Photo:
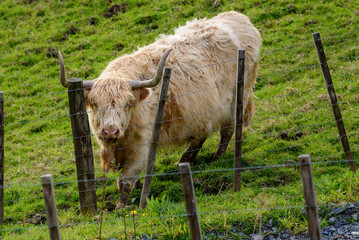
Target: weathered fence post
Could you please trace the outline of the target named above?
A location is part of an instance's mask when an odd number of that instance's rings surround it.
[[[336,122],[340,138],[344,152],[347,163],[351,171],[356,171],[355,164],[353,160],[352,152],[351,152],[343,120],[341,114],[336,95],[329,68],[327,62],[326,57],[320,35],[317,31],[316,33],[313,33],[313,40],[314,40],[323,75],[325,80],[326,85],[332,108]]]
[[[189,223],[191,239],[194,240],[200,240],[202,239],[201,228],[199,220],[197,207],[194,188],[193,183],[191,172],[190,164],[188,163],[180,163],[179,166],[179,171],[181,178],[182,189],[183,191],[185,202],[186,207],[186,211]]]
[[[95,214],[97,210],[94,166],[93,159],[93,155],[90,131],[88,118],[86,110],[84,94],[83,83],[81,79],[77,78],[68,79],[68,91],[70,114],[73,137],[73,141],[75,150],[78,185],[80,200],[81,212],[84,214]]]
[[[313,179],[312,167],[310,158],[309,154],[299,155],[299,160],[301,175],[303,186],[303,190],[305,201],[308,220],[309,233],[312,240],[320,240],[321,238],[320,232],[320,228],[318,212],[318,207],[317,207],[315,191]]]
[[[59,225],[57,213],[56,203],[51,175],[42,175],[41,178],[42,186],[46,208],[47,220],[51,240],[60,240],[61,238],[59,229]]]
[[[168,87],[170,82],[171,68],[166,67],[164,70],[161,91],[157,110],[155,119],[149,151],[146,170],[146,175],[144,179],[139,207],[144,209],[148,203],[146,201],[149,195],[154,167],[156,156],[158,142],[160,135],[160,131],[163,119],[164,111],[164,106],[165,106]]]
[[[0,91],[0,224],[2,224],[4,220],[4,93]]]
[[[242,141],[243,119],[243,101],[244,81],[244,77],[245,55],[245,50],[239,49],[238,52],[237,74],[236,89],[236,97],[235,120],[235,148],[234,171],[234,192],[240,191],[241,187],[241,177],[242,157]]]

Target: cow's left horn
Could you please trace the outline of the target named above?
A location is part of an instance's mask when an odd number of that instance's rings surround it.
[[[162,77],[162,75],[166,60],[169,54],[172,50],[172,48],[169,48],[164,54],[161,59],[159,63],[157,71],[153,79],[141,81],[139,80],[135,81],[131,81],[131,87],[132,89],[149,88],[155,87],[160,81]]]
[[[60,79],[61,83],[64,87],[68,88],[68,85],[65,72],[65,69],[63,57],[60,51],[58,51],[59,60],[60,64]]]
[[[58,53],[60,64],[60,79],[61,83],[64,87],[68,88],[68,82],[66,78],[65,68],[64,63],[63,57],[60,51],[58,51]],[[88,81],[83,81],[83,87],[86,89],[91,89],[94,83],[94,82],[90,80]]]

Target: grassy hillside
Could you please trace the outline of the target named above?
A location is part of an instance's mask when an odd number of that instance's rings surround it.
[[[357,1],[266,1],[160,0],[156,1],[138,0],[121,1],[109,0],[50,1],[40,0],[4,0],[0,6],[0,90],[5,92],[5,184],[5,222],[0,233],[3,239],[48,239],[46,224],[43,220],[44,205],[39,179],[42,174],[52,174],[56,183],[55,190],[62,235],[64,239],[93,239],[99,237],[99,217],[82,217],[79,210],[74,154],[66,90],[59,84],[57,51],[61,50],[64,56],[68,77],[95,79],[110,60],[153,42],[159,34],[171,34],[175,28],[194,18],[212,17],[221,12],[235,10],[249,16],[262,35],[263,45],[255,94],[256,114],[251,125],[244,133],[243,153],[246,167],[267,166],[296,163],[298,155],[306,153],[311,154],[314,164],[313,169],[316,180],[318,204],[354,202],[359,200],[358,174],[353,175],[347,169],[346,162],[330,163],[324,162],[344,160],[337,132],[312,39],[312,33],[317,31],[321,33],[347,131],[354,158],[358,159],[358,97],[359,13]],[[217,132],[205,145],[193,167],[198,206],[203,231],[216,230],[226,232],[233,224],[240,224],[245,232],[258,231],[259,217],[264,221],[271,219],[276,224],[295,233],[306,231],[306,220],[300,208],[304,203],[298,166],[249,169],[243,174],[243,190],[239,193],[232,193],[233,171],[223,171],[233,167],[233,144],[224,156],[215,163],[208,162],[219,141]],[[118,196],[115,179],[119,174],[111,173],[104,192],[106,200],[102,235],[104,239],[144,234],[161,239],[188,239],[189,235],[179,177],[175,175],[165,175],[154,178],[152,188],[158,190],[153,192],[147,209],[136,212],[135,225],[130,212],[138,205],[140,190],[133,191],[134,208],[121,211],[113,211],[113,204]],[[166,149],[161,151],[155,171],[159,173],[178,170],[175,164],[185,149]],[[96,177],[102,176],[99,164],[99,148],[93,139],[95,155]],[[103,187],[99,182],[98,199],[102,199]],[[275,208],[275,210],[246,210]],[[322,213],[325,217],[326,208],[322,207]],[[330,224],[324,218],[322,225]],[[41,213],[37,221],[35,213]],[[206,172],[213,169],[223,170]]]

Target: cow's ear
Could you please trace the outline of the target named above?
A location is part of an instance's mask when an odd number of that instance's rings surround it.
[[[134,94],[137,102],[142,102],[148,99],[152,92],[153,91],[149,88],[141,88],[143,89],[138,89],[134,90]]]

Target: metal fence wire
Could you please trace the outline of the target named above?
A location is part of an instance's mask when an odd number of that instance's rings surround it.
[[[55,137],[42,141],[27,139],[16,141],[12,139],[0,150],[11,153],[5,159],[4,171],[5,181],[0,187],[4,194],[0,202],[0,208],[3,207],[4,216],[0,216],[2,223],[0,235],[15,234],[39,229],[52,228],[64,229],[69,227],[97,225],[101,228],[103,224],[130,224],[135,221],[134,213],[126,218],[126,212],[114,209],[118,175],[100,170],[86,170],[80,173],[74,170],[74,162],[79,158],[90,157],[98,159],[101,152],[98,148],[86,154],[77,155],[73,151],[67,152],[68,156],[56,156],[52,153],[38,156],[38,160],[30,160],[17,156],[36,148],[53,148],[59,144],[69,149],[72,141],[79,141],[85,138],[94,138],[97,134],[89,133],[74,137],[70,132],[65,136]],[[358,147],[348,150],[340,149],[339,142],[345,139],[353,139],[354,145],[358,143],[358,132],[352,125],[344,135],[339,133],[334,129],[339,123],[357,120],[358,98],[348,99],[344,93],[337,103],[330,103],[326,89],[333,87],[339,92],[357,92],[358,77],[353,77],[340,82],[334,80],[333,84],[304,86],[300,89],[294,88],[286,92],[268,90],[269,96],[254,99],[254,103],[260,108],[281,101],[300,101],[302,96],[321,96],[325,102],[310,103],[307,107],[297,110],[285,110],[263,115],[243,124],[250,124],[250,131],[255,131],[255,134],[244,134],[240,141],[245,153],[240,157],[247,162],[240,167],[233,167],[233,163],[236,159],[233,150],[238,141],[231,141],[226,154],[216,161],[205,160],[193,163],[190,171],[196,191],[211,183],[224,183],[216,190],[219,195],[222,190],[232,184],[235,170],[244,178],[266,171],[274,171],[284,168],[290,168],[296,171],[309,164],[298,161],[297,155],[310,145],[330,143],[333,149],[312,153],[310,165],[315,169],[327,167],[336,164],[353,164],[359,162]],[[6,131],[37,123],[65,121],[72,117],[91,113],[88,109],[72,114],[51,115],[61,110],[61,106],[54,106],[38,109],[33,106],[26,106],[22,109],[15,108],[16,102],[26,99],[47,98],[51,99],[55,96],[66,102],[68,92],[84,91],[78,88],[73,90],[66,90],[19,97],[16,92],[5,91],[5,100],[0,101],[6,108],[1,114],[4,120],[0,127]],[[259,212],[296,210],[301,211],[307,210],[308,216],[311,209],[324,209],[328,207],[341,207],[351,203],[347,200],[339,204],[323,202],[308,205],[303,201],[303,205],[282,205],[267,207],[230,209],[226,208],[216,211],[206,211],[200,204],[198,213],[186,213],[184,209],[181,213],[169,214],[167,210],[155,216],[141,216],[141,221],[184,219],[198,215],[199,217],[208,216],[220,217],[224,214],[239,214],[248,212],[254,215]],[[46,224],[46,215],[47,211],[42,190],[43,185],[39,181],[38,176],[29,176],[25,169],[41,165],[40,169],[48,169],[53,175],[51,185],[58,204],[57,211],[60,218],[60,224]],[[167,166],[164,171],[156,169],[152,174],[140,174],[139,179],[142,183],[148,176],[158,181],[155,188],[149,190],[150,196],[157,196],[164,192],[181,192],[180,178],[187,172],[178,171],[177,166]],[[271,78],[291,74],[296,76],[315,73],[319,75],[324,63],[311,63],[260,75],[255,80],[264,86]],[[316,49],[312,41],[306,42],[262,52],[259,56],[263,59],[278,54],[290,54],[294,52],[306,52]],[[359,30],[321,39],[324,46],[329,48],[342,43],[349,43],[353,40],[357,41]],[[82,218],[74,222],[65,218],[69,212],[80,213],[85,207],[97,207],[100,213],[94,221],[94,217]],[[310,124],[284,124],[288,119],[305,118],[318,114],[328,114],[327,121]],[[188,138],[207,133],[214,133],[234,127],[230,125],[205,131],[196,132],[188,135],[173,136],[166,139],[160,139],[158,143],[184,138]],[[170,97],[166,100],[179,99],[228,87],[226,84],[219,86],[206,86],[201,90]],[[178,120],[228,110],[237,106],[223,106],[223,107],[162,121],[166,123]],[[247,147],[254,141],[263,141],[267,138],[284,140],[270,149],[263,148]],[[238,61],[236,58],[171,73],[171,76],[190,72]],[[93,190],[97,196],[97,202],[78,206],[79,194]],[[189,153],[201,151],[208,155],[209,151],[228,144],[210,142],[201,147],[188,150]],[[339,67],[348,62],[357,61],[358,55],[352,55],[329,60],[325,64],[337,64]],[[155,157],[157,162],[178,158],[180,154],[176,152],[162,152]],[[268,131],[259,126],[272,121],[283,122],[283,126]],[[277,153],[284,155],[280,162],[273,164],[263,164],[264,160]],[[331,107],[341,107],[343,117],[339,119],[331,117]],[[317,132],[321,130],[326,132],[310,140],[301,137],[308,132]],[[136,205],[142,194],[136,188],[129,195]],[[78,189],[77,185],[85,182],[93,184],[91,188],[83,190]],[[61,174],[56,168],[57,163],[67,167],[68,172]],[[133,126],[125,130],[154,125],[156,121],[150,121],[144,125]],[[119,108],[106,108],[95,111],[115,111]],[[139,145],[117,147],[115,150],[122,150]],[[120,176],[122,180],[135,178],[139,176]],[[30,222],[36,215],[41,219],[34,224]],[[111,208],[111,218],[102,214]],[[174,185],[158,184],[161,180],[168,181]],[[137,104],[153,104],[158,101],[135,103]],[[303,134],[296,137],[289,138],[289,134]],[[93,178],[78,179],[90,175],[97,176]],[[23,208],[26,204],[34,207],[33,209]],[[252,159],[262,159],[258,165]],[[348,152],[354,155],[350,160],[347,156]],[[26,172],[25,177],[16,177]],[[150,145],[152,141],[141,144]],[[315,230],[309,229],[311,235]],[[117,167],[111,170],[117,171]]]

